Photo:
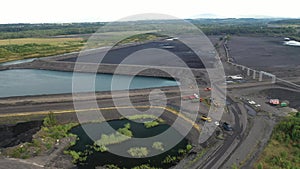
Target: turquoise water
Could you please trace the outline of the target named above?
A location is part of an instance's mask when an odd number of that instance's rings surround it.
[[[29,59],[24,59],[20,60],[12,61],[1,63],[0,64],[1,65],[3,66],[14,65],[22,63],[26,63],[34,61],[36,58],[31,58]]]
[[[72,72],[50,71],[46,70],[24,69],[17,69],[13,70],[8,70],[0,71],[0,97],[22,96],[33,95],[53,94],[72,93],[72,85],[75,85],[72,82],[73,74]],[[173,80],[161,78],[148,77],[134,76],[136,77],[121,75],[99,74],[96,75],[88,73],[74,73],[77,80],[75,88],[77,92],[90,92],[94,91],[93,85],[95,87],[95,91],[108,91],[115,90],[134,89],[151,88],[155,87],[172,86],[178,86],[177,82]]]

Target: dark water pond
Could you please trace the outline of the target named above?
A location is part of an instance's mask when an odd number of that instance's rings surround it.
[[[113,164],[121,168],[130,168],[141,165],[145,164],[149,164],[150,166],[162,168],[169,168],[175,164],[173,163],[167,164],[161,163],[168,155],[173,156],[181,156],[178,152],[179,149],[186,149],[187,143],[188,145],[188,140],[184,138],[177,145],[171,149],[161,154],[155,156],[143,158],[134,158],[119,156],[108,151],[102,153],[93,151],[93,153],[87,157],[87,161],[83,164],[79,164],[77,168],[84,169],[91,169],[97,166],[103,166],[109,164]],[[146,138],[154,136],[167,130],[170,126],[166,124],[161,124],[158,126],[151,128],[146,128],[143,123],[139,123],[128,120],[115,120],[108,122],[113,129],[123,128],[125,124],[130,123],[130,129],[133,133],[133,137],[138,138]],[[83,126],[77,126],[70,131],[79,136],[79,140],[77,142],[74,146],[69,149],[79,151],[83,151],[86,149],[86,145],[93,145],[94,141],[89,138],[82,127]],[[130,147],[139,147],[130,140],[117,144],[106,146],[110,149],[113,148],[117,148],[123,151],[127,151]],[[84,128],[95,129],[99,134],[99,139],[102,134],[111,134],[103,130],[103,123],[90,123],[88,124],[84,124]],[[174,128],[170,128],[173,137],[169,139],[183,138]],[[152,144],[146,147],[150,151],[159,151],[152,148]],[[168,145],[168,139],[165,140],[156,140],[161,141],[164,145]]]

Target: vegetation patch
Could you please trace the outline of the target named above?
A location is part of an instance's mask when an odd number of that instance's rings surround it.
[[[160,123],[164,122],[164,120],[160,118],[158,118],[154,115],[148,114],[137,114],[139,115],[134,115],[126,117],[127,119],[131,120],[146,119],[156,119],[160,122],[162,122]],[[124,117],[120,118],[123,119],[124,119]]]
[[[159,125],[160,123],[158,121],[154,120],[155,121],[149,121],[144,123],[144,126],[147,128],[151,128]]]
[[[144,128],[136,131],[135,135],[138,137],[140,133],[144,134],[145,130],[150,132],[156,129],[148,129],[141,123],[132,123],[128,120],[124,120],[127,122],[124,123],[120,121],[123,127],[119,128],[115,132],[102,134],[99,140],[92,142],[89,141],[84,144],[80,143],[70,148],[70,152],[66,151],[66,153],[71,155],[74,163],[80,166],[84,166],[92,168],[98,168],[95,166],[101,166],[105,168],[110,168],[115,169],[120,168],[153,169],[168,166],[172,166],[185,157],[192,148],[192,146],[186,143],[182,144],[175,150],[170,150],[162,154],[155,157],[148,158],[147,156],[153,151],[154,152],[160,151],[161,152],[165,151],[165,143],[158,141],[154,141],[147,146],[136,146],[130,147],[124,150],[132,159],[116,157],[108,150],[114,147],[113,143],[114,144],[118,144],[122,145],[121,143],[134,136],[130,130],[133,129]],[[134,116],[130,118],[139,119],[142,117],[149,121],[149,116]],[[74,131],[79,135],[81,140],[78,142],[86,140],[79,134],[81,131],[77,133],[75,128]],[[116,125],[119,127],[120,123],[116,123],[116,121],[111,121],[112,125]],[[141,158],[141,162],[132,161],[136,158]],[[97,164],[86,163],[86,161],[93,161]],[[122,160],[127,160],[125,164]],[[162,125],[158,127],[166,127]],[[170,155],[167,157],[165,156]]]
[[[97,145],[101,147],[101,146],[105,146],[114,144],[118,144],[125,141],[130,139],[133,135],[131,131],[130,130],[130,124],[128,123],[124,125],[124,128],[119,128],[117,132],[107,135],[108,134],[102,134],[100,139],[96,141],[95,141],[94,145]]]
[[[175,164],[179,159],[180,161],[180,158],[176,156],[172,156],[168,155],[162,162],[164,164]]]
[[[125,39],[120,42],[119,43],[119,44],[134,43],[148,41],[154,40],[160,38],[165,37],[167,36],[158,35],[160,34],[150,33],[146,33],[142,34],[139,34],[131,36]]]
[[[105,152],[109,150],[105,145],[100,145],[100,146],[96,144],[95,144],[93,148],[95,151],[100,152]]]
[[[71,150],[67,151],[64,151],[64,153],[70,155],[72,157],[72,161],[74,164],[79,162],[83,162],[86,161],[87,157],[85,153],[81,152],[78,152]]]
[[[123,128],[119,128],[117,131],[117,132],[110,134],[102,134],[100,139],[96,141],[95,141],[93,145],[86,145],[86,149],[83,152],[79,151],[75,151],[71,149],[67,150],[64,151],[65,154],[69,154],[72,158],[73,159],[72,161],[74,164],[79,163],[84,163],[89,155],[93,154],[95,150],[95,152],[102,152],[100,153],[106,152],[109,150],[108,145],[117,144],[118,144],[130,139],[133,135],[131,131],[130,130],[130,123],[126,123]],[[75,143],[73,144],[71,144],[71,146],[77,144]],[[113,166],[114,165],[110,166],[113,167]]]
[[[300,167],[300,129],[300,111],[282,120],[275,128],[272,135],[271,139],[263,152],[260,157],[255,166],[255,168],[260,169],[299,169]]]
[[[131,168],[134,169],[161,169],[157,167],[152,167],[148,164],[145,164]]]
[[[157,150],[164,151],[164,147],[162,142],[155,142],[152,144],[152,148],[156,149]]]
[[[146,114],[142,114],[138,115],[134,115],[126,117],[127,119],[131,120],[146,119],[155,119],[151,121],[148,121],[144,122],[144,126],[147,128],[151,128],[159,125],[160,124],[166,122],[163,119],[159,118],[155,117],[157,116]],[[123,116],[122,118],[124,118]]]
[[[158,167],[153,167],[148,164],[144,164],[142,165],[133,167],[130,169],[162,169]],[[104,168],[109,169],[124,169],[126,168],[121,168],[115,165],[111,164],[107,165],[105,165]],[[102,167],[96,167],[96,169],[102,169]]]
[[[67,137],[76,137],[75,135],[71,134],[68,133],[69,130],[75,126],[79,124],[75,123],[71,123],[62,125],[57,124],[57,120],[52,112],[50,112],[47,117],[44,118],[43,125],[40,131],[37,132],[33,137],[33,139],[31,143],[27,142],[17,146],[5,149],[3,153],[6,157],[7,156],[15,158],[22,158],[24,159],[34,157],[49,152],[53,148],[55,144],[59,143],[60,139]]]
[[[203,149],[199,152],[198,152],[194,158],[190,161],[188,163],[184,168],[186,169],[191,168],[191,166],[195,163],[201,158],[205,155],[204,154],[208,151],[208,148],[204,148],[206,149]]]
[[[85,42],[83,39],[79,38],[28,38],[24,39],[2,40],[0,40],[0,62],[3,62],[17,60],[30,58],[50,56],[60,54],[72,52],[81,50]]]
[[[145,147],[134,147],[130,148],[127,152],[133,157],[139,157],[137,158],[145,157],[149,154],[149,150]]]
[[[176,156],[171,156],[169,155],[166,157],[165,158],[162,162],[164,164],[175,164],[179,161],[183,159],[186,154],[192,149],[192,145],[188,144],[186,147],[186,149],[180,149],[179,148],[178,153],[182,155]]]

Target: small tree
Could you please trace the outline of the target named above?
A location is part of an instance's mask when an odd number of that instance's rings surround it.
[[[43,125],[46,127],[51,127],[56,125],[57,124],[57,120],[53,112],[51,110],[48,115],[44,118]]]
[[[186,145],[186,149],[188,153],[192,148],[193,148],[191,144],[187,144],[189,145]]]
[[[259,163],[257,167],[257,169],[263,169],[263,164],[261,163]]]

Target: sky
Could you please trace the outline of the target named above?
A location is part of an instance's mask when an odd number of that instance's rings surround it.
[[[264,17],[300,18],[299,5],[299,0],[180,0],[182,1],[174,0],[91,0],[24,0],[1,0],[0,17],[0,24],[11,23],[57,23],[80,22],[91,22],[116,21],[128,16],[146,13],[157,13],[170,15],[180,19],[195,18],[206,16],[212,16],[216,18],[225,18]]]

